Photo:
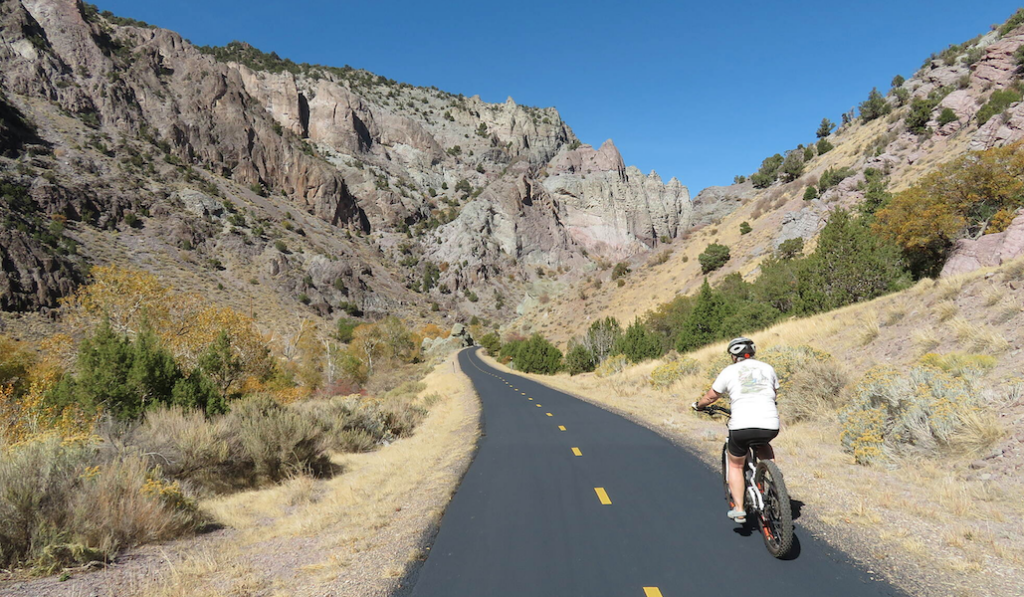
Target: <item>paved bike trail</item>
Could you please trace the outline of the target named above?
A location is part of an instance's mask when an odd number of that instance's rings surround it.
[[[477,454],[445,514],[439,532],[413,589],[413,597],[660,597],[740,595],[771,597],[903,596],[901,592],[858,569],[848,559],[798,527],[799,555],[786,562],[770,556],[758,532],[748,525],[745,530],[727,519],[720,476],[691,454],[653,432],[612,413],[519,376],[490,368],[470,348],[459,355],[461,369],[471,378],[483,403],[483,433]]]

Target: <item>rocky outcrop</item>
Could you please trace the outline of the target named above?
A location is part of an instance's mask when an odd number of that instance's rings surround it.
[[[622,158],[612,142],[608,139],[597,151],[587,145],[561,153],[552,160],[546,169],[551,175],[543,180],[543,188],[559,202],[561,218],[570,236],[587,250],[617,258],[623,258],[650,249],[661,239],[675,237],[690,224],[691,206],[688,190],[675,177],[665,184],[655,172],[645,175],[635,167],[625,167]]]
[[[726,186],[714,186],[705,188],[697,195],[692,204],[693,211],[691,226],[703,226],[719,221],[755,195],[756,191],[751,182],[747,181],[743,183]]]
[[[25,233],[16,230],[0,228],[0,311],[43,311],[57,307],[59,298],[69,295],[84,278],[71,260],[60,255]]]
[[[957,241],[941,272],[941,276],[946,277],[970,272],[983,267],[994,267],[1024,255],[1024,209],[1018,210],[1017,215],[1006,231],[982,236],[977,239],[962,239]]]

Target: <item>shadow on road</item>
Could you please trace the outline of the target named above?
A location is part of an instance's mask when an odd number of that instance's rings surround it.
[[[792,518],[794,521],[800,518],[802,507],[806,504],[799,500],[791,499],[790,502],[791,506]]]
[[[761,536],[760,530],[758,524],[751,518],[740,526],[733,528],[733,532],[744,537],[749,537],[755,535]],[[793,543],[791,549],[787,555],[778,559],[788,561],[796,560],[801,555],[801,544],[798,536],[794,532]],[[797,502],[794,502],[794,520],[796,517],[798,510]]]

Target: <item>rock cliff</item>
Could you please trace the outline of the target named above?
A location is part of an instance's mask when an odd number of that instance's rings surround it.
[[[176,33],[104,13],[76,0],[12,0],[0,4],[0,176],[11,189],[0,207],[8,215],[18,210],[14,197],[27,188],[33,200],[24,233],[5,229],[1,236],[6,310],[51,308],[83,279],[89,264],[114,262],[150,269],[202,287],[256,292],[268,302],[314,312],[415,313],[427,302],[439,303],[453,313],[501,315],[492,307],[466,301],[471,288],[514,294],[544,274],[582,275],[597,260],[633,255],[674,237],[689,226],[690,202],[685,186],[628,168],[610,140],[597,150],[581,144],[555,109],[521,106],[511,99],[499,104],[401,83],[359,69],[293,63],[236,41],[221,48],[195,47]],[[42,234],[54,221],[55,239]]]

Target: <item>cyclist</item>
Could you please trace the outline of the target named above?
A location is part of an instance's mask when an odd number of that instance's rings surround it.
[[[757,445],[757,457],[763,460],[774,459],[774,452],[768,442],[778,436],[780,424],[776,401],[779,384],[775,370],[771,365],[754,359],[756,348],[753,340],[743,337],[730,340],[727,350],[733,362],[720,373],[705,396],[692,405],[693,410],[700,410],[718,400],[723,394],[728,393],[732,412],[728,425],[728,480],[733,506],[727,516],[740,524],[745,522],[743,468],[748,448],[753,444]]]

